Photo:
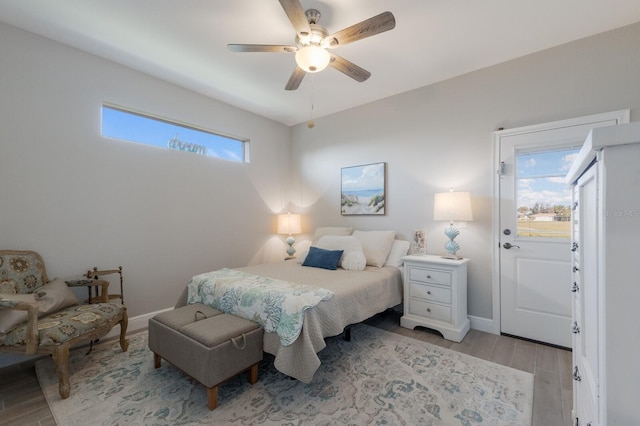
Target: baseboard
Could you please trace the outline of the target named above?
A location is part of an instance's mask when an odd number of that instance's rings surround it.
[[[160,310],[129,318],[128,322],[127,333],[130,333],[147,328],[149,319],[160,313],[168,311],[174,309],[171,307]],[[119,336],[120,332],[119,326],[115,326],[104,338]]]
[[[129,318],[127,332],[130,333],[147,328],[149,319],[160,313],[173,309],[173,307],[163,309]],[[499,331],[495,331],[494,321],[491,319],[473,316],[468,316],[471,324],[471,328],[481,331],[493,334],[500,334]],[[39,357],[39,355],[28,357],[24,355],[19,355],[1,354],[0,359],[0,368],[34,358]],[[119,326],[115,326],[104,338],[115,337],[119,336],[120,330]]]
[[[127,331],[129,333],[147,328],[149,319],[160,313],[173,309],[173,307],[168,308],[130,318],[129,317]],[[30,355],[32,356],[16,354],[2,353],[0,355],[0,369],[38,358],[44,357],[49,355]],[[117,324],[103,339],[114,337],[118,337],[120,334],[120,328]],[[82,343],[79,345],[87,345],[87,343]]]
[[[469,315],[468,317],[471,323],[471,328],[481,331],[493,334],[500,334],[499,329],[496,329],[495,325],[493,320],[486,318],[473,316]]]

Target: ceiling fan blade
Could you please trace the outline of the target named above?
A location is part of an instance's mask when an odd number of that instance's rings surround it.
[[[308,36],[311,31],[310,27],[303,8],[299,0],[279,0],[281,5],[288,17],[295,30],[298,35]]]
[[[294,90],[298,89],[299,86],[303,79],[306,74],[306,72],[300,68],[301,67],[296,66],[285,87],[285,90]]]
[[[294,52],[298,49],[294,46],[278,45],[268,45],[246,44],[228,44],[228,49],[233,52],[275,52],[279,53],[288,52]]]
[[[395,19],[392,13],[387,11],[337,32],[324,38],[326,47],[333,48],[347,44],[365,38],[390,30],[395,28]]]
[[[370,72],[347,60],[337,55],[331,54],[331,60],[329,65],[335,69],[345,74],[350,77],[359,82],[364,82],[371,76]]]

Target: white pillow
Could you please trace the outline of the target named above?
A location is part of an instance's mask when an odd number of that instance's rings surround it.
[[[402,257],[406,255],[410,247],[410,242],[403,240],[394,240],[393,244],[388,257],[384,265],[389,265],[394,266],[399,268],[402,267],[403,263]]]
[[[343,254],[341,258],[340,265],[344,270],[354,270],[361,271],[365,269],[366,265],[366,258],[360,241],[354,237],[350,236],[345,236],[325,235],[320,238],[315,246],[327,250],[343,250]]]
[[[296,258],[297,263],[302,264],[304,261],[309,251],[309,247],[311,246],[311,242],[307,240],[303,240],[299,242],[297,242],[294,246],[296,250],[296,251],[294,255]]]
[[[311,244],[315,246],[319,239],[324,236],[327,235],[344,236],[348,236],[352,234],[353,228],[349,227],[318,227],[315,232],[315,233]]]
[[[380,267],[384,266],[386,260],[391,250],[395,237],[395,231],[363,231],[355,230],[352,235],[360,241],[366,258],[367,265]]]
[[[81,303],[73,292],[61,278],[54,278],[54,279],[34,291],[36,299],[39,304],[39,316],[50,314],[71,306]]]

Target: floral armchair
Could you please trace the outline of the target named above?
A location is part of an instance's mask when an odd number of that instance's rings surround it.
[[[122,304],[114,303],[80,304],[74,293],[69,289],[64,281],[56,278],[48,280],[43,259],[38,253],[31,251],[0,250],[0,352],[24,354],[51,354],[57,372],[61,399],[69,398],[70,391],[68,358],[70,348],[78,343],[95,340],[107,334],[116,324],[120,323],[120,345],[123,351],[128,351],[128,342],[125,338],[128,321],[126,309]]]

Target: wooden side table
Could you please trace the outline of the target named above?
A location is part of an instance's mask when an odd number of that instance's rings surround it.
[[[467,264],[470,259],[453,260],[431,255],[403,257],[404,265],[404,314],[401,318],[401,326],[412,329],[419,325],[439,331],[446,339],[458,342],[462,340],[470,328],[470,322],[467,316]]]
[[[104,281],[98,278],[105,275],[118,274],[120,283],[120,294],[113,294],[101,293],[106,294],[105,298],[105,302],[114,299],[120,299],[121,304],[124,304],[123,279],[123,269],[121,265],[117,269],[107,270],[100,270],[96,267],[89,271],[84,275],[88,278],[91,278],[95,281]]]
[[[83,279],[79,280],[74,280],[66,281],[66,284],[70,287],[81,287],[85,286],[88,290],[88,296],[87,303],[105,303],[109,301],[108,294],[109,281],[105,280],[97,279]],[[95,294],[92,297],[92,289]]]

